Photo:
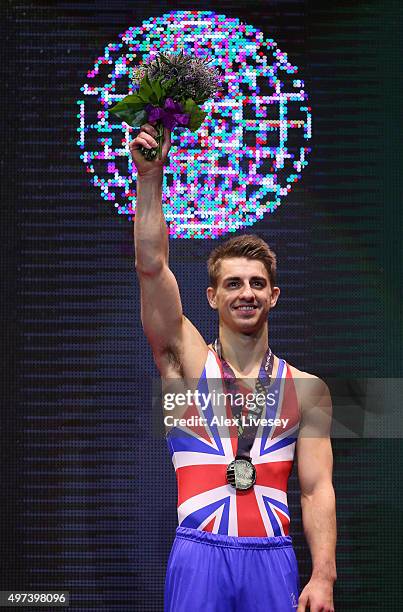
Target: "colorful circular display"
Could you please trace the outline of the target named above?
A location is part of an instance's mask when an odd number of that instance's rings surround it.
[[[210,57],[222,75],[223,90],[214,100],[206,102],[202,107],[209,114],[200,129],[195,133],[185,130],[174,130],[169,165],[165,168],[163,198],[163,206],[171,238],[213,238],[251,226],[268,212],[274,212],[299,179],[307,163],[312,120],[303,81],[297,75],[299,69],[288,61],[287,54],[279,50],[274,40],[265,37],[261,31],[234,18],[208,11],[175,11],[148,20],[120,35],[120,42],[109,44],[87,76],[78,105],[80,155],[93,184],[99,188],[103,199],[115,206],[118,213],[135,218],[136,196],[136,170],[127,147],[138,131],[121,122],[108,109],[128,94],[134,92],[132,80],[136,66],[155,57],[159,51],[191,53],[201,57]]]

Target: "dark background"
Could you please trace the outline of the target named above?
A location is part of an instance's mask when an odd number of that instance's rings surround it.
[[[74,610],[161,610],[165,567],[176,525],[175,476],[164,441],[152,434],[151,387],[156,371],[140,326],[139,291],[133,266],[132,224],[101,201],[84,170],[77,145],[76,100],[87,71],[104,47],[130,26],[174,9],[212,10],[246,21],[274,39],[298,67],[308,91],[313,114],[312,152],[303,177],[279,209],[252,228],[277,251],[282,297],[269,322],[272,349],[297,367],[324,377],[401,377],[401,304],[400,111],[401,9],[398,0],[312,3],[300,1],[209,2],[41,1],[2,2],[2,135],[2,249],[3,397],[1,420],[1,589],[69,590]],[[401,439],[335,439],[333,443],[338,519],[336,610],[401,610],[402,543]],[[180,285],[185,312],[210,342],[217,330],[215,315],[204,302],[206,256],[217,241],[171,240],[171,264]],[[295,465],[290,483],[291,527],[303,586],[310,577],[309,553],[302,531]]]

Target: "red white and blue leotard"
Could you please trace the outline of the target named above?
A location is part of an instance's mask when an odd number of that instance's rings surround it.
[[[252,488],[244,491],[237,490],[227,483],[226,472],[228,464],[236,457],[238,440],[235,426],[222,425],[220,417],[231,417],[231,409],[225,401],[209,401],[205,409],[195,403],[188,407],[183,417],[187,419],[191,416],[205,418],[206,424],[181,427],[173,427],[167,434],[167,441],[176,473],[178,490],[178,521],[180,526],[231,536],[269,537],[289,535],[290,517],[287,502],[287,486],[294,459],[295,446],[300,422],[300,414],[296,392],[290,368],[284,360],[280,359],[277,375],[267,391],[274,399],[265,406],[260,420],[289,419],[285,426],[260,423],[250,453],[252,461],[256,468],[256,482]],[[208,354],[203,372],[198,383],[198,389],[207,399],[209,391],[213,399],[219,392],[224,393],[222,365],[215,351],[209,348]],[[214,423],[213,416],[219,417],[219,423]]]

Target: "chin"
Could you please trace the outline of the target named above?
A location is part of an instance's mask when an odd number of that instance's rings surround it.
[[[262,329],[267,321],[266,317],[265,319],[260,318],[258,319],[253,319],[247,320],[240,322],[238,320],[236,327],[244,333],[253,333],[258,331]]]
[[[249,333],[249,334],[253,333],[258,330],[261,326],[260,322],[252,321],[242,321],[244,322],[239,322],[235,323],[232,325],[232,329],[241,333]]]

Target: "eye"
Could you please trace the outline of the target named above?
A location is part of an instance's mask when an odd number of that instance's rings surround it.
[[[260,287],[264,287],[264,283],[261,281],[254,281],[254,283],[253,284]]]
[[[239,284],[238,281],[230,281],[228,284],[229,287],[231,287],[235,286]]]

